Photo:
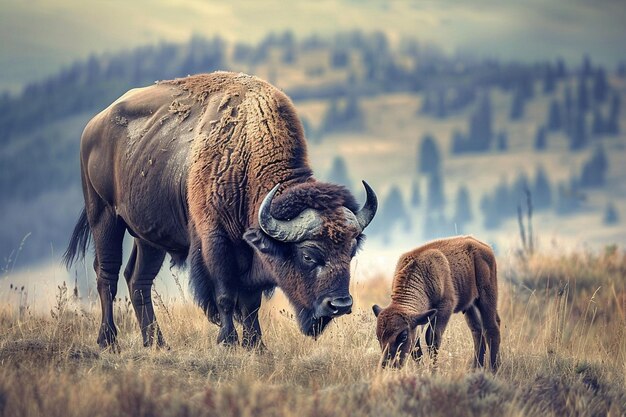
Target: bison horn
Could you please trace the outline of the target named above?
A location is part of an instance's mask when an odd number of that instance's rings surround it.
[[[374,217],[376,213],[378,206],[378,202],[377,197],[375,193],[371,187],[364,180],[362,182],[366,191],[366,201],[363,207],[354,214],[360,227],[362,231],[368,226]]]
[[[258,218],[260,227],[266,234],[275,239],[284,242],[298,242],[311,237],[319,233],[322,228],[322,219],[317,211],[309,208],[304,210],[293,219],[289,220],[282,220],[276,219],[271,215],[270,210],[272,201],[281,184],[279,182],[266,196],[260,206]]]

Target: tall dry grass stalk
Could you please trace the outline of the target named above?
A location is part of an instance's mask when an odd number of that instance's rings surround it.
[[[436,369],[427,358],[420,365],[412,362],[400,371],[377,369],[380,354],[374,331],[375,320],[369,306],[388,301],[391,277],[377,276],[355,283],[352,290],[357,307],[354,314],[337,319],[317,342],[300,334],[288,304],[280,292],[264,303],[260,315],[268,352],[261,354],[215,346],[218,327],[210,325],[195,306],[181,300],[172,303],[162,300],[156,304],[158,318],[171,350],[144,349],[129,301],[117,300],[115,311],[122,350],[120,354],[99,351],[95,342],[100,313],[86,299],[79,303],[69,290],[60,286],[56,305],[51,314],[21,314],[13,305],[0,306],[0,416],[182,416],[288,416],[421,415],[425,416],[498,415],[531,416],[592,415],[626,415],[626,281],[626,254],[611,250],[604,254],[577,254],[555,258],[529,256],[523,269],[516,264],[500,267],[500,310],[502,318],[502,365],[497,375],[470,370],[472,345],[470,333],[460,315],[454,315],[444,339]]]

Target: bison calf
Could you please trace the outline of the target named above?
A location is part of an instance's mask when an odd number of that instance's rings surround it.
[[[377,318],[377,337],[383,350],[382,367],[390,363],[397,368],[403,366],[408,352],[417,361],[422,355],[417,326],[427,324],[426,341],[431,355],[435,358],[444,332],[452,313],[463,312],[474,339],[474,367],[484,366],[486,342],[489,346],[492,372],[497,370],[500,339],[500,318],[497,312],[497,280],[495,256],[491,248],[486,244],[471,237],[455,237],[431,242],[401,256],[396,268],[392,288],[391,303],[386,309],[374,304],[373,311]]]

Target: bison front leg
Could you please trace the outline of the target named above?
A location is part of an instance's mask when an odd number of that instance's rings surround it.
[[[209,279],[213,284],[215,304],[219,318],[220,329],[217,340],[218,344],[222,344],[226,346],[233,346],[238,344],[238,336],[234,324],[233,317],[236,304],[237,294],[236,289],[232,287],[236,283],[237,266],[235,260],[235,255],[230,242],[220,234],[212,233],[203,241],[201,250],[203,263]]]
[[[261,330],[258,317],[259,308],[261,307],[262,293],[260,290],[255,292],[239,292],[238,304],[241,316],[241,320],[243,327],[243,331],[242,346],[248,349],[259,349],[260,351],[264,351],[265,347],[261,339]]]

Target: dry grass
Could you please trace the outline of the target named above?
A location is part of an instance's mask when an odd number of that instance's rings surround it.
[[[260,312],[269,354],[250,353],[241,349],[228,350],[214,345],[218,329],[207,322],[195,306],[179,303],[157,304],[161,324],[171,350],[143,349],[131,309],[123,299],[116,304],[122,353],[99,352],[95,342],[100,312],[81,308],[69,290],[59,289],[56,307],[47,316],[16,306],[0,306],[0,416],[168,416],[172,415],[243,416],[273,415],[284,416],[422,415],[426,416],[485,415],[553,416],[568,415],[626,415],[626,281],[626,255],[615,250],[602,255],[580,254],[555,258],[532,257],[528,262],[502,266],[500,309],[503,321],[502,366],[497,376],[469,369],[472,348],[469,331],[459,314],[454,317],[444,339],[437,370],[428,360],[421,364],[410,363],[401,371],[376,369],[379,355],[370,303],[384,303],[389,290],[389,277],[375,277],[355,285],[353,290],[358,308],[355,313],[337,320],[317,342],[300,335],[284,298],[279,292]]]

